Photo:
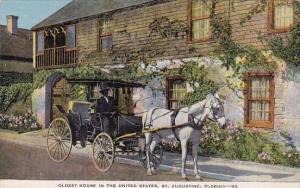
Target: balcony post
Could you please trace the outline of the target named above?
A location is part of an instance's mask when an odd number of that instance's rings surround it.
[[[36,45],[37,42],[36,37],[36,31],[34,31],[32,32],[33,44],[33,68],[34,68],[38,67],[36,65],[36,57],[37,59],[36,52],[37,48],[36,47],[37,43]]]

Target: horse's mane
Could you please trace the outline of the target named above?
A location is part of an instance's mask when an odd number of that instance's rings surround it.
[[[208,94],[205,99],[199,102],[192,105],[188,108],[188,114],[193,114],[203,111],[205,105],[207,101],[213,97],[213,95],[212,94]]]

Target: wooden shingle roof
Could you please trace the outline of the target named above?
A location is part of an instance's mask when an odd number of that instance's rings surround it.
[[[74,0],[59,10],[42,21],[33,27],[32,26],[32,30],[36,30],[40,28],[49,26],[54,25],[62,24],[63,23],[68,22],[82,18],[84,18],[109,12],[116,10],[122,9],[128,7],[139,5],[150,2],[155,1],[159,1],[157,0]]]
[[[31,61],[33,52],[32,47],[32,33],[30,30],[18,28],[16,34],[12,34],[7,31],[7,27],[4,25],[0,25],[0,59],[3,58],[24,59],[28,59],[26,60]]]

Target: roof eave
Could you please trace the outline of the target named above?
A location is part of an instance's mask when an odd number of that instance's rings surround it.
[[[31,28],[32,31],[36,31],[43,28],[48,27],[64,24],[71,22],[75,22],[82,19],[86,19],[99,16],[104,14],[111,13],[115,11],[118,11],[123,10],[127,8],[138,6],[145,5],[143,4],[153,3],[157,1],[155,0],[151,0],[148,2],[142,3],[129,6],[118,9],[111,10],[97,14],[81,17],[73,19],[62,21],[64,22],[57,22],[53,24],[49,25],[45,24],[46,25],[42,25],[42,24],[46,19],[55,14],[59,11],[61,10],[67,6],[72,3],[73,2],[71,2],[60,9],[43,20]],[[159,2],[158,0],[157,2]]]

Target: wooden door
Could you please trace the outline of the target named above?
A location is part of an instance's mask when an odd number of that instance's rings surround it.
[[[117,94],[117,101],[118,107],[121,112],[125,114],[132,114],[133,112],[133,100],[132,88],[119,88]]]
[[[56,106],[57,105],[61,105],[64,109],[66,112],[68,108],[68,104],[71,99],[70,96],[70,86],[67,82],[66,79],[62,78],[61,80],[54,84],[53,88],[52,89],[52,103],[51,108],[52,106],[51,115],[51,121],[56,118],[62,116],[62,114],[61,114]]]

